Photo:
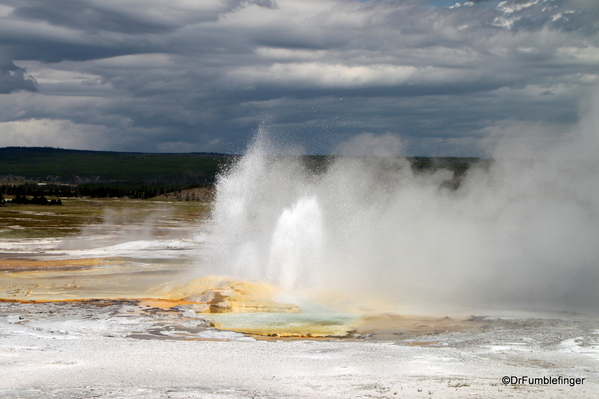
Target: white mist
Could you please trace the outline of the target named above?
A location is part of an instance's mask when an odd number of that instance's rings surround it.
[[[490,169],[472,166],[458,190],[447,189],[442,183],[452,178],[452,171],[441,170],[433,174],[414,174],[406,159],[377,154],[377,148],[394,149],[396,145],[389,136],[363,135],[340,147],[345,154],[360,154],[360,148],[367,148],[371,156],[340,156],[321,174],[310,173],[296,156],[275,156],[281,150],[270,144],[266,132],[259,133],[245,156],[219,178],[213,213],[215,228],[208,240],[214,250],[211,261],[219,272],[233,277],[267,281],[297,293],[341,292],[358,301],[381,299],[402,305],[444,308],[455,306],[516,309],[594,311],[599,303],[599,165],[597,153],[597,124],[585,120],[566,142],[537,153],[518,140],[517,147],[504,145],[494,154],[495,161]]]

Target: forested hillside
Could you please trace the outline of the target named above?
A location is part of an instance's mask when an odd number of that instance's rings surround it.
[[[111,197],[150,198],[191,188],[214,185],[218,172],[234,162],[239,156],[211,153],[159,154],[72,150],[42,147],[0,147],[0,201],[3,197],[21,198],[26,201],[26,196],[46,197]],[[472,158],[439,158],[413,157],[408,159],[414,173],[429,173],[441,169],[447,169],[453,172],[453,178],[443,184],[454,189],[458,188],[465,173],[475,163],[487,167],[491,161]],[[335,158],[331,156],[315,155],[298,156],[308,169],[315,174],[324,172]]]

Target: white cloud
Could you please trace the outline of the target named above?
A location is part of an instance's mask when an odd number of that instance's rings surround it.
[[[89,61],[90,66],[104,68],[115,68],[142,69],[165,68],[172,67],[172,55],[161,53],[145,53],[143,54],[135,54],[112,57]]]
[[[35,75],[37,82],[42,89],[46,90],[51,87],[60,88],[78,86],[76,85],[94,86],[102,84],[102,76],[75,70],[62,69],[60,65],[54,65],[50,66],[36,61],[30,61],[16,60],[17,65],[26,68],[29,74]]]
[[[101,150],[110,148],[112,144],[108,144],[106,140],[107,136],[111,136],[110,130],[104,127],[84,124],[76,124],[67,120],[35,119],[17,121],[0,123],[0,146],[44,146],[74,149],[88,149],[92,148]]]
[[[319,87],[351,87],[384,86],[405,83],[416,73],[417,69],[410,66],[378,65],[358,66],[336,65],[312,62],[310,63],[277,63],[265,68],[246,67],[235,70],[228,73],[227,79],[236,80],[244,85],[265,84],[273,83],[286,86]]]
[[[285,48],[279,48],[263,47],[263,46],[255,49],[255,53],[260,56],[265,58],[283,60],[311,60],[322,59],[331,53],[330,51],[320,50],[291,49]]]
[[[528,8],[539,3],[540,0],[533,0],[528,2],[521,2],[503,1],[497,5],[497,9],[507,14],[512,14],[523,9]]]
[[[0,5],[0,17],[5,17],[9,15],[13,10],[13,8],[9,6],[4,5]]]

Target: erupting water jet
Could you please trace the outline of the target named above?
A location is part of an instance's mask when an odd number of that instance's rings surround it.
[[[457,307],[544,310],[594,310],[599,302],[599,209],[599,164],[596,154],[584,150],[597,141],[597,126],[583,122],[580,130],[571,134],[572,140],[539,153],[520,147],[516,157],[503,146],[491,164],[472,163],[467,173],[460,175],[442,167],[419,173],[406,158],[370,154],[335,157],[323,170],[315,172],[298,156],[281,156],[263,127],[245,156],[219,177],[213,211],[214,229],[206,241],[213,250],[210,262],[218,266],[218,272],[236,278],[264,281],[283,286],[298,300],[317,297],[325,292],[338,292],[355,303],[375,299],[397,304],[441,310]]]

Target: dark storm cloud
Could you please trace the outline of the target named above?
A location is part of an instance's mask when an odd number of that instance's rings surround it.
[[[20,91],[28,91],[33,92],[37,91],[37,83],[33,77],[25,75],[25,69],[16,66],[11,62],[2,63],[0,58],[0,94],[5,94]]]
[[[32,132],[43,122],[48,130],[65,128],[57,122],[71,123],[73,132],[81,130],[81,146],[97,145],[98,141],[86,138],[103,134],[102,148],[156,151],[239,151],[260,122],[267,123],[273,131],[290,133],[313,152],[327,151],[336,139],[364,132],[400,134],[416,152],[461,153],[476,152],[476,144],[497,127],[538,122],[562,128],[577,121],[577,102],[586,87],[598,81],[599,59],[599,8],[593,0],[477,1],[442,7],[417,0],[390,1],[210,0],[198,2],[59,0],[0,0],[0,60],[7,60],[0,79],[0,92],[12,94],[1,97],[0,128],[17,129],[20,123]],[[33,97],[23,93],[40,89]]]
[[[57,0],[49,1],[37,0],[22,1],[13,12],[14,16],[25,19],[33,19],[47,22],[53,25],[62,26],[87,31],[94,31],[99,32],[103,31],[133,34],[158,33],[174,29],[175,26],[139,17],[134,14],[129,14],[121,10],[108,8],[90,1],[82,0]]]

